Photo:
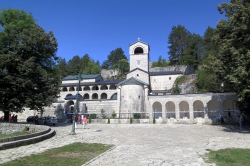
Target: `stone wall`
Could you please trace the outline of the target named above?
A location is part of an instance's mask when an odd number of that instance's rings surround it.
[[[172,66],[162,67],[158,67],[152,68],[150,67],[149,71],[151,72],[166,71],[179,71],[183,72],[184,75],[194,74],[195,72],[194,68],[191,66],[181,65],[177,65],[179,66]]]

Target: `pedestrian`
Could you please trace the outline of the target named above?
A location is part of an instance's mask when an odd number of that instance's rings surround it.
[[[10,113],[9,116],[8,121],[11,122],[12,118]]]
[[[82,122],[83,128],[84,130],[87,123],[87,119],[83,114],[82,118]]]
[[[240,113],[239,122],[240,126],[240,130],[242,130],[243,120],[244,122],[244,117],[243,113]]]
[[[15,114],[13,114],[11,118],[11,121],[14,122],[15,122]]]
[[[80,124],[81,120],[81,116],[79,114],[77,118],[77,123]]]
[[[18,115],[15,115],[15,121],[17,124],[17,121]]]

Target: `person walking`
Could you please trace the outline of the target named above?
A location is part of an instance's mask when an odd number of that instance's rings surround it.
[[[87,123],[87,119],[83,114],[82,118],[82,122],[83,128],[84,130]]]
[[[243,120],[244,122],[244,117],[243,113],[241,113],[239,118],[240,130],[242,130]]]

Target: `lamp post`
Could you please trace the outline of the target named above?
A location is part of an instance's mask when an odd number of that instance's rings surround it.
[[[81,77],[82,69],[81,69],[77,77],[79,82],[78,83],[77,93],[76,98],[76,102],[74,108],[73,121],[72,126],[72,130],[70,134],[73,135],[77,134],[75,132],[75,125],[76,121],[75,123],[76,115],[76,114],[79,108],[78,105],[78,99],[80,86],[80,82],[82,78]]]

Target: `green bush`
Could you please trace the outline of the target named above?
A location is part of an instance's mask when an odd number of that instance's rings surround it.
[[[110,124],[110,118],[108,118],[108,124]]]
[[[133,115],[134,119],[140,119],[141,118],[141,114],[139,113],[134,113]]]
[[[91,122],[91,118],[90,117],[88,121],[90,125]]]
[[[112,113],[112,117],[115,118],[116,116],[116,114],[114,110]]]
[[[132,124],[133,119],[131,117],[130,120],[130,124]]]
[[[157,123],[156,122],[155,118],[153,118],[153,124]]]
[[[98,114],[90,114],[89,117],[91,119],[96,119],[97,115]]]
[[[106,118],[105,111],[104,109],[101,109],[101,116],[103,119]]]

